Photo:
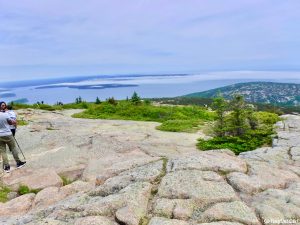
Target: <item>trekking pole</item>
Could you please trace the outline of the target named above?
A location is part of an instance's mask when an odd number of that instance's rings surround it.
[[[22,154],[25,161],[26,161],[25,155],[24,155],[22,150],[19,144],[14,136],[13,137],[19,149]]]

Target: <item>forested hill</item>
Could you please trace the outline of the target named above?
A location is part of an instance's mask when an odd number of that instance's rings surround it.
[[[275,104],[279,106],[300,106],[300,84],[290,83],[261,82],[250,82],[248,83],[239,83],[219,88],[213,89],[207,91],[194,93],[186,95],[186,97],[200,97],[211,98],[215,97],[220,93],[223,97],[227,99],[236,94],[243,95],[246,101],[250,102],[261,103],[268,103]]]

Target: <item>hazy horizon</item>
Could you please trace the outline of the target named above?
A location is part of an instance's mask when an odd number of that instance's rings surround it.
[[[82,78],[82,80],[92,79],[94,78],[124,77],[137,76],[141,77],[162,76],[178,76],[189,77],[194,76],[192,77],[197,77],[197,80],[240,80],[245,79],[258,80],[280,80],[278,81],[287,80],[300,80],[300,71],[248,71],[212,71],[197,73],[133,73],[115,74],[113,73],[93,75],[94,74],[78,75],[57,76],[39,77],[23,77],[19,79],[9,78],[0,80],[0,84],[6,83],[10,83],[22,81],[48,80],[55,80],[73,78]]]

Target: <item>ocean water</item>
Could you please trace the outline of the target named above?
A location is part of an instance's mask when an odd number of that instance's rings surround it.
[[[102,101],[110,97],[117,99],[123,99],[130,98],[135,90],[142,98],[169,97],[174,97],[207,90],[241,82],[262,81],[292,82],[300,84],[300,79],[274,79],[267,77],[254,78],[239,79],[235,77],[228,79],[228,77],[217,77],[198,75],[190,75],[182,74],[180,75],[139,75],[105,76],[71,77],[54,79],[32,80],[13,82],[0,83],[0,100],[8,102],[22,99],[26,99],[28,103],[34,103],[43,101],[48,104],[54,104],[57,102],[69,103],[74,102],[76,98],[80,96],[87,101],[94,101],[98,96]]]

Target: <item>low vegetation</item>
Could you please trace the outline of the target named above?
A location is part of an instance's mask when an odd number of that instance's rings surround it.
[[[24,185],[20,185],[17,192],[18,192],[19,195],[24,195],[29,193],[33,193],[36,194],[41,190],[39,189],[30,189],[28,186]]]
[[[30,108],[33,109],[38,109],[50,111],[60,110],[67,109],[86,109],[93,103],[82,102],[81,103],[77,103],[59,104],[51,105],[39,103],[32,104],[14,103],[13,102],[13,107],[15,110],[22,109]]]
[[[245,103],[242,96],[235,96],[231,101],[227,101],[223,98],[219,97],[214,100],[213,107],[217,114],[217,118],[213,126],[214,137],[208,140],[200,139],[197,145],[199,149],[203,150],[220,149],[229,149],[238,154],[245,151],[253,150],[264,145],[270,145],[272,142],[272,135],[274,134],[273,125],[279,120],[279,116],[277,114],[266,112],[256,112],[254,107]]]
[[[33,193],[36,194],[42,189],[30,189],[28,186],[24,185],[20,185],[18,188],[17,192],[17,196],[24,195],[29,193]],[[0,185],[0,202],[4,203],[8,201],[8,194],[13,191],[8,187],[4,185]]]
[[[63,186],[65,186],[71,184],[73,181],[67,177],[63,175],[60,175],[60,179],[61,178],[63,182]]]
[[[154,106],[146,102],[139,102],[138,104],[129,100],[128,101],[124,100],[125,101],[117,101],[116,103],[104,102],[98,105],[91,105],[88,109],[81,113],[76,114],[73,116],[77,118],[104,119],[120,119],[124,120],[147,121],[153,121],[162,123],[157,129],[168,131],[180,131],[191,132],[196,130],[202,124],[206,121],[210,121],[214,119],[214,113],[210,112],[205,109],[201,107],[195,106],[188,106],[184,107],[178,106]]]
[[[156,128],[163,131],[178,132],[195,132],[200,129],[212,136],[210,140],[199,139],[197,147],[202,150],[229,148],[237,154],[241,152],[252,150],[258,147],[272,144],[273,126],[279,119],[279,115],[283,113],[279,108],[263,105],[247,104],[242,96],[235,96],[230,101],[220,97],[214,99],[198,98],[185,98],[181,97],[175,98],[154,99],[160,104],[152,104],[153,99],[142,99],[135,91],[130,99],[122,100],[116,100],[112,97],[102,101],[97,97],[95,102],[86,102],[80,97],[76,98],[74,103],[65,104],[58,102],[54,105],[48,105],[41,102],[31,105],[17,103],[13,103],[14,109],[27,108],[50,110],[48,111],[67,109],[85,109],[84,111],[73,115],[76,118],[99,119],[113,119],[143,121],[152,121],[162,123]],[[261,109],[265,111],[256,111]]]
[[[17,122],[18,126],[24,126],[28,125],[28,122],[22,119],[19,120],[18,118]]]
[[[8,200],[7,197],[8,193],[12,192],[11,191],[11,189],[5,186],[1,185],[0,188],[0,202],[4,203],[5,202]]]

